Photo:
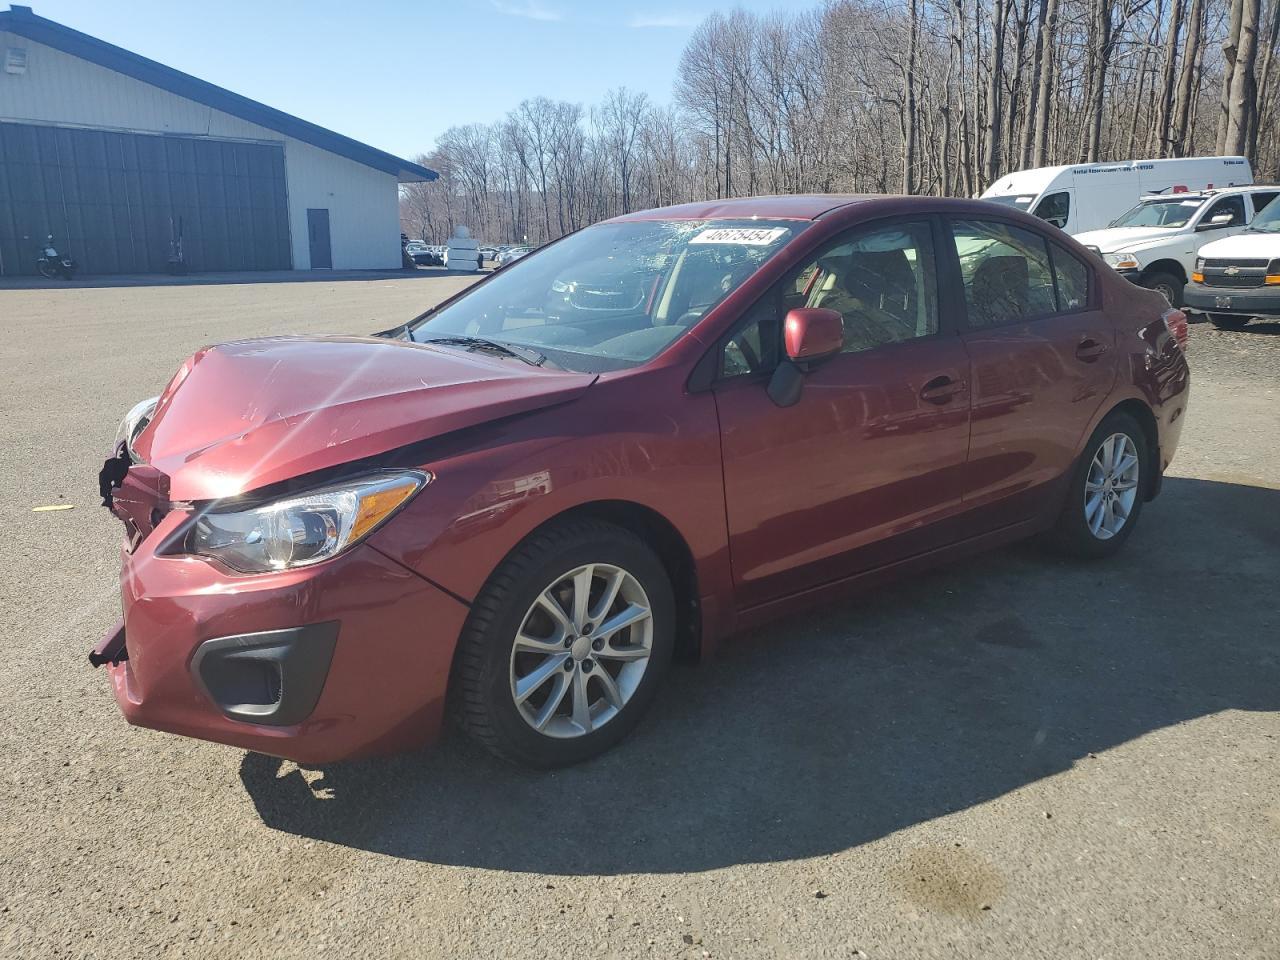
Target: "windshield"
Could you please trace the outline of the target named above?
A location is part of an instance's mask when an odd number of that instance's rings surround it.
[[[1203,198],[1189,199],[1168,198],[1157,200],[1143,201],[1123,214],[1112,223],[1112,227],[1155,227],[1178,228],[1185,226],[1204,202]]]
[[[1004,195],[998,196],[983,197],[982,199],[1003,205],[1013,206],[1020,210],[1027,211],[1036,197],[1031,195]]]
[[[1250,231],[1274,234],[1280,234],[1280,197],[1274,199],[1256,215],[1250,226]]]
[[[459,299],[411,325],[411,337],[417,342],[464,336],[535,349],[563,369],[593,372],[631,367],[651,359],[708,313],[805,227],[807,222],[748,219],[704,221],[631,221],[601,224],[576,233],[538,252],[522,257]]]

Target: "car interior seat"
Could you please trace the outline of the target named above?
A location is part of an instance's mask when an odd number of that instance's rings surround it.
[[[809,306],[833,309],[842,314],[845,320],[845,350],[858,351],[916,336],[918,298],[914,272],[903,249],[886,251],[855,251],[847,255],[827,257],[819,261],[819,267],[832,278],[829,282],[820,282],[810,296]]]
[[[970,283],[970,324],[974,326],[988,326],[1001,323],[1027,315],[1030,301],[1029,269],[1027,260],[1021,256],[996,256],[985,259],[976,269]]]

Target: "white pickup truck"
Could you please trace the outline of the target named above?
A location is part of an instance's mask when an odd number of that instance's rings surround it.
[[[1075,239],[1099,253],[1108,264],[1134,283],[1159,291],[1175,306],[1183,306],[1184,289],[1192,274],[1200,247],[1244,230],[1258,212],[1280,194],[1280,186],[1254,186],[1148,196],[1114,221],[1108,228],[1077,234]]]

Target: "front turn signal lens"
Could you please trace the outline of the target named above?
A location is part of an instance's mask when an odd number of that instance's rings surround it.
[[[1280,285],[1280,274],[1269,274],[1265,276],[1264,284],[1268,285]]]
[[[1203,273],[1197,272],[1193,272],[1191,278],[1193,282],[1202,284],[1204,281],[1204,277]]]
[[[423,483],[418,474],[403,475],[379,488],[371,489],[360,499],[357,509],[357,513],[351,528],[350,538],[352,542],[360,540],[377,527],[420,489]]]

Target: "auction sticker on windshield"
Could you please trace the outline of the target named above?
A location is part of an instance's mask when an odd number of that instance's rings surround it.
[[[773,228],[713,228],[705,229],[690,239],[689,244],[733,244],[755,246],[769,246],[790,233],[790,229],[783,227]]]

